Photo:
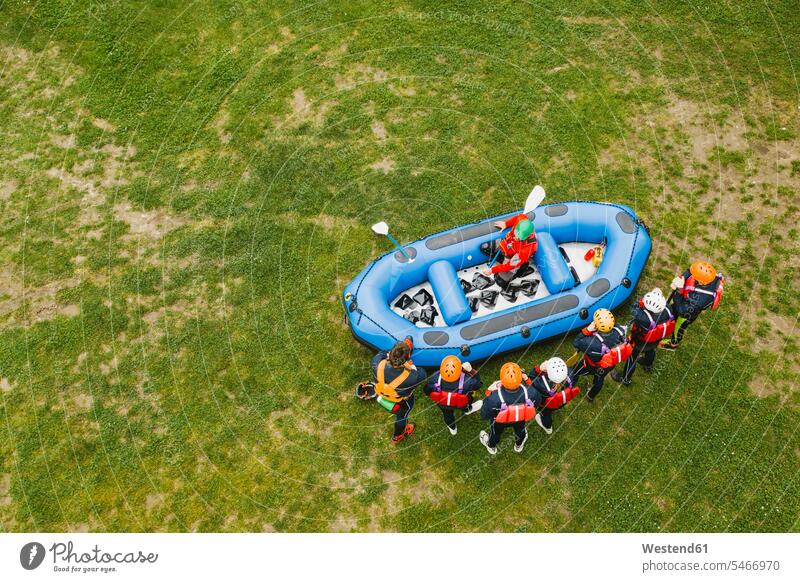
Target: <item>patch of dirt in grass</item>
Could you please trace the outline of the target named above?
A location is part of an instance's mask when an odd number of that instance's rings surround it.
[[[22,319],[18,320],[16,316],[11,316],[6,323],[11,325],[35,323],[52,319],[57,315],[73,317],[79,314],[79,307],[73,304],[63,305],[56,300],[56,294],[62,290],[76,287],[81,280],[77,277],[54,281],[42,286],[24,288],[20,276],[14,271],[6,270],[0,272],[0,298],[7,297],[0,300],[0,318],[16,311],[25,304],[28,308],[22,315]]]
[[[353,531],[357,529],[358,523],[356,517],[349,515],[339,515],[330,522],[328,529],[328,531],[333,532],[345,533]]]
[[[353,89],[360,85],[371,83],[384,83],[389,79],[389,75],[386,71],[364,64],[356,64],[348,66],[344,73],[335,76],[334,83],[337,90],[344,91]]]
[[[0,380],[0,391],[5,392],[10,392],[16,385],[16,383],[13,383],[7,378],[3,376]]]
[[[7,473],[2,473],[4,474],[0,474],[0,506],[6,506],[11,504],[12,500],[10,495],[11,485],[11,474]]]
[[[154,493],[146,496],[145,503],[145,509],[149,512],[153,510],[164,503],[165,499],[165,495],[162,493]]]
[[[94,400],[92,396],[88,394],[78,394],[74,396],[73,400],[77,408],[84,410],[88,410],[92,407]]]
[[[372,123],[371,128],[373,134],[378,141],[382,141],[386,140],[387,136],[387,132],[383,123],[383,122],[377,120]]]
[[[114,205],[114,211],[115,217],[129,225],[131,235],[159,239],[169,232],[187,223],[184,219],[164,210],[135,210],[129,202],[125,201]]]
[[[394,160],[388,158],[384,158],[375,162],[369,166],[372,170],[381,171],[386,174],[393,170],[396,163]]]
[[[7,180],[9,181],[2,180],[0,183],[0,200],[5,200],[9,199],[12,194],[17,190],[19,186],[19,182],[16,180]]]
[[[289,101],[291,112],[284,120],[275,120],[279,130],[285,125],[289,127],[297,127],[307,122],[317,127],[322,125],[329,110],[336,105],[336,101],[324,101],[319,103],[315,103],[309,100],[306,95],[305,90],[301,87],[294,91]]]

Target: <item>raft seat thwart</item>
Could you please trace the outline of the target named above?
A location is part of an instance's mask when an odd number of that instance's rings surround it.
[[[441,260],[431,264],[428,270],[428,279],[439,307],[440,313],[446,324],[450,326],[469,320],[472,315],[472,310],[454,266],[449,261]]]

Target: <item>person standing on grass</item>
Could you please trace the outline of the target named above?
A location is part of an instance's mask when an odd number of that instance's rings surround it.
[[[626,352],[630,355],[630,346],[627,342],[625,327],[616,325],[614,316],[609,310],[601,308],[594,313],[592,323],[580,331],[578,335],[573,341],[573,345],[579,353],[584,354],[572,370],[572,376],[575,380],[584,375],[593,375],[593,384],[585,397],[591,403],[602,389],[607,374],[613,369],[613,365],[623,359],[621,356],[613,359],[605,356],[613,356],[621,352]],[[627,351],[621,348],[627,345]]]
[[[528,435],[525,424],[534,417],[536,411],[533,402],[529,396],[529,389],[522,381],[527,378],[523,373],[519,365],[515,363],[507,363],[502,366],[500,373],[500,380],[495,382],[490,389],[489,395],[484,399],[481,414],[482,418],[490,422],[490,432],[480,431],[479,440],[486,448],[490,455],[495,455],[502,434],[507,427],[512,428],[516,436],[514,451],[518,453],[522,453]]]
[[[458,357],[452,355],[444,358],[441,363],[439,371],[430,376],[424,391],[438,406],[451,435],[457,435],[455,411],[459,410],[468,415],[481,409],[483,400],[474,401],[472,393],[480,389],[482,385],[480,375],[474,370],[469,362],[462,363]]]
[[[573,385],[572,377],[569,368],[562,358],[554,357],[534,367],[529,374],[530,385],[533,390],[534,404],[538,412],[535,417],[537,423],[547,435],[552,434],[552,428],[553,424],[552,415],[554,408],[547,406],[548,400],[563,390],[571,389]],[[567,403],[566,397],[559,408]]]
[[[696,261],[681,275],[674,278],[671,284],[673,291],[671,309],[676,316],[675,331],[671,338],[662,342],[661,347],[668,350],[676,350],[683,338],[684,332],[689,325],[694,322],[701,313],[709,308],[715,310],[718,306],[723,292],[724,278],[710,263],[702,261]]]
[[[667,301],[659,288],[655,288],[643,296],[638,302],[632,305],[631,340],[633,347],[631,356],[625,363],[624,373],[613,372],[611,376],[613,380],[627,386],[631,384],[631,378],[638,364],[647,372],[651,371],[656,355],[656,350],[660,342],[672,333],[675,323],[675,318],[672,312],[666,305]]]
[[[408,338],[396,344],[391,350],[378,352],[372,361],[372,366],[378,403],[388,411],[395,415],[394,431],[392,441],[398,443],[414,432],[414,425],[408,422],[409,415],[414,405],[414,391],[417,386],[424,382],[427,376],[424,370],[416,368],[410,358],[413,347],[412,341]]]

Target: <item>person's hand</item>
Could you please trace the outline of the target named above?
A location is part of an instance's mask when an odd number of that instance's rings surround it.
[[[462,365],[462,369],[467,372],[471,372],[473,368],[472,367],[470,362],[464,362]]]
[[[486,276],[490,276],[493,275],[492,270],[491,268],[487,268],[483,270],[482,269],[481,273]]]
[[[495,221],[493,224],[495,227],[501,230],[505,228],[505,222],[503,221]]]
[[[587,330],[591,332],[595,332],[597,328],[594,322],[591,322],[588,327],[587,325]]]
[[[549,360],[545,360],[539,365],[539,369],[543,372],[546,372],[546,367]]]
[[[414,371],[418,369],[416,367],[411,360],[408,360],[404,365],[405,368],[411,371]]]
[[[677,276],[672,280],[671,285],[671,289],[676,290],[683,287],[685,283],[685,279],[681,276]]]

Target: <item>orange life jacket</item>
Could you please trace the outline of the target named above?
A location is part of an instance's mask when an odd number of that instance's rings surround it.
[[[642,305],[641,306],[643,311],[650,321],[650,329],[640,336],[643,343],[651,343],[659,341],[673,335],[675,324],[675,318],[669,308],[665,306],[665,309],[668,313],[669,317],[668,321],[656,324],[654,319],[648,310]]]
[[[439,405],[460,408],[467,406],[469,403],[469,397],[463,393],[465,374],[461,373],[459,380],[459,384],[456,392],[441,391],[441,376],[435,384],[436,390],[430,393],[429,398]]]
[[[375,392],[381,397],[391,402],[397,403],[405,399],[397,393],[397,388],[407,379],[410,374],[409,369],[404,369],[394,380],[389,383],[385,383],[385,378],[384,371],[387,364],[388,360],[383,360],[378,364],[377,371],[377,380],[375,384]]]
[[[495,422],[505,424],[520,422],[527,422],[533,419],[536,414],[536,410],[532,402],[528,396],[527,386],[524,385],[520,387],[524,392],[526,401],[522,404],[507,405],[502,394],[502,388],[498,388],[498,393],[501,403],[500,411],[495,418]]]

